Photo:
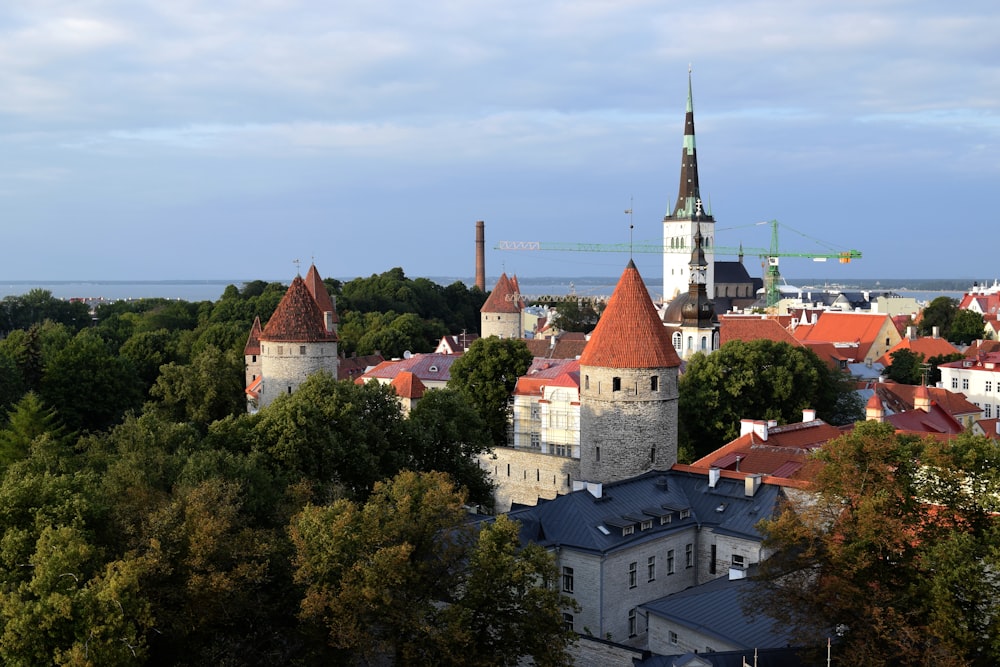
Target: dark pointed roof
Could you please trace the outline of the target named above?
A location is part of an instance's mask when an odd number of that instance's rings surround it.
[[[696,217],[709,221],[713,220],[712,216],[704,212],[701,207],[701,199],[698,172],[695,136],[691,74],[689,69],[687,103],[686,108],[685,125],[678,196],[672,214],[668,216],[674,219],[692,219]]]
[[[327,289],[314,264],[310,268],[305,279],[305,283],[311,294],[322,312],[333,312],[333,322],[339,322],[335,305]]]
[[[259,317],[256,317],[252,325],[244,351],[245,356],[260,354],[260,336],[262,332],[262,329]]]
[[[260,341],[287,342],[332,342],[338,340],[336,332],[327,330],[324,315],[302,277],[297,275],[260,335]]]
[[[516,287],[516,282],[512,281],[504,271],[501,275],[497,283],[484,304],[481,308],[481,313],[503,313],[512,314],[519,313],[522,308],[522,303]]]
[[[669,333],[658,316],[647,289],[634,263],[630,260],[604,310],[580,359],[581,365],[609,368],[655,368],[676,367],[680,365],[680,361],[670,341]]]

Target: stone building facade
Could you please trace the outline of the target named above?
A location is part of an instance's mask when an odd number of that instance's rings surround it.
[[[503,273],[481,309],[481,337],[496,336],[502,338],[524,338],[522,319],[523,303],[519,290],[516,277],[509,278]]]

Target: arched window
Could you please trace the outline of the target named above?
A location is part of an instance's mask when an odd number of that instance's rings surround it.
[[[700,342],[700,348],[703,352],[707,350],[707,338],[706,336],[702,336]]]
[[[672,337],[672,341],[675,348],[678,352],[682,350],[682,336],[681,332],[675,332]]]

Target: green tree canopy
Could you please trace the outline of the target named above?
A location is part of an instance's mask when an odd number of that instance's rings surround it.
[[[1000,444],[966,432],[948,442],[897,435],[890,424],[862,421],[851,433],[829,443],[816,455],[825,465],[815,479],[815,502],[788,505],[778,517],[761,523],[766,547],[776,553],[762,564],[762,579],[770,592],[762,604],[754,605],[796,630],[803,645],[822,645],[831,628],[839,628],[840,642],[836,652],[844,664],[887,665],[993,665],[1000,659],[1000,583],[992,574],[1000,565],[1000,545],[996,514],[1000,475],[990,462],[1000,454]]]
[[[699,353],[691,358],[679,382],[679,445],[690,456],[699,458],[738,436],[741,419],[773,419],[781,423],[800,422],[803,408],[816,409],[818,417],[836,425],[849,423],[864,416],[861,406],[846,376],[830,368],[810,349],[763,339],[746,342],[732,340],[710,355]]]
[[[923,379],[923,372],[924,356],[909,349],[902,348],[890,353],[891,365],[885,369],[886,377],[895,382],[902,384],[916,385],[921,383]]]
[[[526,373],[532,361],[532,356],[524,341],[517,339],[503,339],[493,336],[477,339],[464,354],[452,364],[449,387],[460,391],[476,409],[482,417],[494,446],[503,446],[507,444],[507,433],[510,414],[510,399],[519,377]]]
[[[966,309],[959,309],[954,315],[948,337],[949,341],[957,345],[967,345],[973,342],[984,338],[985,327],[985,323],[982,315],[973,311]]]
[[[590,333],[595,327],[603,310],[604,303],[595,304],[592,299],[568,299],[555,304],[556,313],[552,323],[554,327],[561,331]]]
[[[952,322],[958,310],[958,303],[955,299],[945,296],[941,296],[932,300],[922,311],[918,325],[918,334],[925,336],[932,335],[936,327],[939,334],[943,339],[950,340],[949,335]]]

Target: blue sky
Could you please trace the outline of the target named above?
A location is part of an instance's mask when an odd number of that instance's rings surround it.
[[[769,230],[752,223],[773,218],[802,234],[783,233],[782,250],[816,252],[811,238],[862,251],[865,258],[848,266],[784,259],[782,269],[788,276],[850,278],[964,277],[991,281],[1000,276],[995,247],[1000,220],[995,200],[1000,180],[1000,6],[991,0],[950,3],[907,0],[672,2],[652,0],[341,2],[266,0],[24,0],[0,8],[0,279],[289,279],[296,274],[293,260],[315,261],[324,276],[354,277],[402,266],[409,276],[473,276],[474,221],[486,220],[488,275],[618,275],[628,258],[600,253],[516,253],[491,250],[497,240],[627,242],[630,204],[636,240],[656,239],[677,191],[688,66],[692,66],[702,196],[711,201],[720,245],[768,246]],[[642,255],[635,258],[648,283],[659,281],[660,258]]]

